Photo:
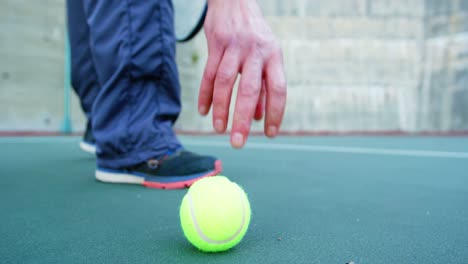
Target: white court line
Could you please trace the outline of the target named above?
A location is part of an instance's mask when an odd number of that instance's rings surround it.
[[[76,142],[80,142],[82,138],[81,137],[77,137],[69,136],[71,137],[63,136],[57,136],[59,137],[52,136],[40,137],[42,136],[36,137],[27,137],[29,136],[23,137],[19,136],[17,137],[0,137],[0,144],[4,143],[13,144],[20,144],[27,143],[25,144],[34,143],[57,143]]]
[[[246,148],[268,150],[288,150],[295,151],[318,152],[345,153],[363,154],[384,155],[404,156],[421,157],[451,158],[468,159],[468,152],[455,152],[441,151],[423,150],[401,149],[374,148],[352,147],[337,146],[315,145],[281,144],[283,143],[258,143],[252,142],[246,144]],[[205,147],[221,147],[230,148],[229,142],[203,141],[190,141],[186,140],[182,142],[186,145]]]
[[[444,151],[424,150],[402,149],[374,148],[354,147],[318,145],[305,145],[281,143],[263,143],[249,142],[245,145],[247,149],[273,150],[287,150],[294,151],[317,152],[342,153],[367,154],[419,157],[450,158],[463,159],[468,159],[468,152],[458,152]],[[0,143],[12,143],[16,144],[21,143],[47,143],[66,142],[79,142],[80,138],[76,137],[49,137],[51,138],[30,137],[20,138],[16,137],[14,138],[0,138]],[[222,142],[220,141],[186,140],[182,140],[183,144],[187,145],[203,147],[211,147],[232,148],[227,140]]]

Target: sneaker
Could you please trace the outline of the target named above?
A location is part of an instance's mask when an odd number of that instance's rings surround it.
[[[139,184],[150,188],[169,189],[180,189],[190,187],[193,183],[202,178],[218,175],[222,170],[222,162],[213,157],[200,155],[184,150],[180,150],[174,153],[166,155],[160,159],[152,159],[130,168],[122,169],[112,169],[97,167],[95,176],[98,181],[110,183],[116,183]]]
[[[96,141],[92,132],[91,126],[91,122],[89,120],[82,140],[80,143],[80,147],[82,150],[91,154],[95,154],[96,152]]]

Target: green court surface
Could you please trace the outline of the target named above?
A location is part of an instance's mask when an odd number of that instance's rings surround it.
[[[219,254],[208,254],[197,251],[184,239],[179,223],[178,208],[186,190],[173,191],[150,189],[138,186],[103,184],[94,180],[95,158],[78,149],[79,137],[18,137],[14,138],[0,138],[0,210],[0,263],[275,263],[308,263],[343,264],[353,260],[356,264],[399,263],[468,263],[468,137],[285,137],[274,140],[252,137],[244,150],[234,150],[229,147],[227,137],[181,137],[188,149],[218,156],[224,162],[224,174],[244,187],[249,196],[253,213],[250,227],[243,241],[232,250]]]

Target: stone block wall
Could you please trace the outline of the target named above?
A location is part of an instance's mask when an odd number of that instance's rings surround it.
[[[266,17],[282,44],[288,81],[288,102],[283,131],[381,131],[398,130],[411,132],[468,130],[468,0],[290,0],[258,0]],[[64,1],[48,0],[38,2],[3,0],[0,4],[0,81],[0,130],[58,130],[63,117],[64,49],[65,32]],[[207,55],[205,40],[203,34],[199,34],[192,42],[178,45],[177,58],[182,86],[183,111],[176,128],[188,131],[212,131],[211,118],[202,118],[197,113],[197,98],[200,81]],[[72,97],[72,120],[75,130],[82,130],[84,120],[77,99]],[[254,130],[262,130],[262,124],[254,124]]]

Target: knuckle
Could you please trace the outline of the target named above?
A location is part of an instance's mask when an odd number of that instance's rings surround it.
[[[272,86],[272,93],[274,93],[276,97],[277,96],[285,97],[287,93],[287,88],[286,90],[287,85],[285,81],[278,81],[273,85]]]
[[[283,55],[282,55],[283,53],[282,48],[280,46],[276,46],[274,47],[273,47],[272,51],[273,55],[278,57],[281,62],[283,59]]]
[[[264,36],[256,36],[254,40],[251,43],[251,48],[252,52],[255,56],[260,57],[266,59],[274,54],[277,54],[278,52],[279,47],[276,46],[276,44],[272,43],[270,39]]]
[[[256,46],[259,46],[263,44],[264,42],[263,37],[260,35],[252,32],[247,35],[247,40],[251,43]]]
[[[282,59],[282,49],[280,45],[274,42],[273,43],[269,43],[268,46],[267,51],[267,55],[268,59],[279,58],[281,61]]]
[[[259,35],[254,35],[256,36],[252,36],[250,44],[251,42],[252,44],[252,48],[255,50],[262,50],[266,47],[268,46],[268,42],[264,37]]]
[[[256,41],[256,35],[254,32],[246,30],[241,30],[237,32],[237,37],[241,43],[249,43],[247,44],[255,43]]]
[[[268,37],[264,36],[259,36],[257,41],[258,45],[258,46],[262,47],[266,47],[271,46],[271,41]]]
[[[224,84],[228,83],[234,78],[234,74],[232,72],[225,70],[219,70],[216,75],[216,80]]]
[[[263,50],[261,46],[257,44],[253,44],[255,45],[252,45],[249,56],[253,59],[252,63],[254,64],[258,64],[262,63],[258,60],[262,60],[264,59],[263,54]]]
[[[215,40],[222,43],[226,43],[229,42],[230,38],[230,34],[227,32],[223,30],[217,30],[212,33]]]
[[[255,85],[250,82],[249,81],[246,85],[245,83],[241,89],[241,91],[242,95],[247,96],[255,96],[259,94],[260,92],[260,86]]]

